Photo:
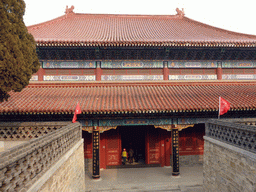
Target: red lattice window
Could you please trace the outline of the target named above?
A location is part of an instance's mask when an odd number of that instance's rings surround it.
[[[126,74],[126,70],[124,69],[115,69],[114,74],[117,75],[125,75]]]
[[[216,74],[216,69],[204,69],[205,74]]]
[[[71,75],[82,75],[82,70],[80,70],[74,69],[76,70],[72,69],[74,70],[70,70]]]
[[[144,75],[150,75],[151,74],[151,70],[149,69],[145,69],[143,70],[139,70],[139,74]]]
[[[244,69],[244,73],[247,74],[254,74],[255,73],[255,69]]]
[[[57,70],[53,70],[49,69],[51,70],[45,70],[45,74],[48,75],[56,75],[57,74]]]
[[[60,70],[58,70],[58,74],[61,75],[69,75],[70,74],[70,70],[62,69]]]
[[[102,69],[102,74],[105,75],[114,75],[114,70],[110,69],[111,70],[106,69],[108,70],[105,69],[103,71]]]
[[[204,74],[204,69],[193,69],[193,74]]]
[[[170,69],[169,72],[170,75],[179,75],[180,73],[180,69]]]
[[[181,74],[192,74],[192,69],[181,69]]]
[[[244,73],[244,69],[234,69],[234,74],[243,74]]]
[[[95,70],[93,69],[85,69],[87,70],[83,70],[83,74],[86,75],[94,75],[95,74]]]
[[[128,69],[127,71],[127,75],[138,75],[139,73],[138,74],[138,69]]]
[[[151,74],[154,75],[163,75],[163,69],[151,69]]]
[[[223,69],[223,74],[233,74],[233,69]]]

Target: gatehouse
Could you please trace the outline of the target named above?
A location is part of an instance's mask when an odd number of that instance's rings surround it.
[[[180,174],[180,166],[199,164],[203,162],[205,128],[204,123],[210,119],[217,119],[219,108],[219,96],[230,102],[230,110],[220,118],[224,119],[242,119],[255,118],[256,100],[256,36],[232,32],[204,24],[186,17],[184,11],[177,9],[177,15],[122,15],[100,14],[85,14],[75,13],[75,7],[66,10],[64,15],[46,22],[27,27],[28,31],[34,36],[41,67],[37,73],[33,74],[29,85],[20,92],[10,92],[10,100],[0,103],[0,122],[71,122],[76,106],[80,104],[81,114],[77,114],[77,120],[82,126],[82,136],[84,140],[84,158],[91,162],[93,170],[93,178],[100,178],[100,169],[151,166],[172,166],[172,175],[176,176]],[[123,148],[134,150],[134,163],[122,165],[121,153]],[[33,132],[28,131],[27,136]]]

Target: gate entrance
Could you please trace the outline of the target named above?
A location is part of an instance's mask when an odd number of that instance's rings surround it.
[[[134,155],[132,161],[134,163],[127,162],[127,164],[134,164],[132,165],[139,164],[145,164],[145,146],[146,128],[147,130],[148,126],[128,126],[130,127],[124,126],[120,126],[119,129],[121,137],[121,143],[122,149],[125,148],[129,155],[129,150],[133,149]]]
[[[105,132],[101,135],[101,168],[110,168],[147,167],[151,167],[168,165],[168,162],[170,162],[170,136],[166,130],[157,129],[153,126],[147,125],[149,126],[118,126],[117,129],[109,130]],[[133,161],[130,163],[128,160],[125,165],[122,165],[122,161],[121,154],[124,147],[127,151],[129,157],[129,151],[131,148],[134,152]]]

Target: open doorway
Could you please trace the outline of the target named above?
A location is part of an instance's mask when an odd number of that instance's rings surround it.
[[[128,165],[141,165],[145,164],[145,139],[147,126],[120,126],[119,129],[121,137],[121,143],[122,149],[125,148],[129,155],[129,151],[131,148],[134,152],[134,155],[132,161],[125,163]]]

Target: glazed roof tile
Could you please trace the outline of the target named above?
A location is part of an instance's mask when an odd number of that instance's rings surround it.
[[[77,102],[79,102],[83,113],[113,113],[117,112],[126,113],[148,113],[173,112],[171,113],[181,112],[214,111],[218,111],[218,97],[220,96],[231,102],[231,110],[256,110],[256,82],[224,82],[220,83],[216,82],[204,83],[183,82],[153,83],[149,82],[139,83],[121,83],[65,83],[67,84],[60,83],[55,85],[42,83],[31,84],[20,92],[10,92],[11,96],[8,101],[0,103],[0,113],[73,113]]]
[[[122,15],[100,14],[88,14],[70,13],[49,21],[28,27],[28,31],[34,36],[38,46],[226,46],[233,47],[256,46],[256,36],[233,32],[214,27],[188,18],[182,15]]]

